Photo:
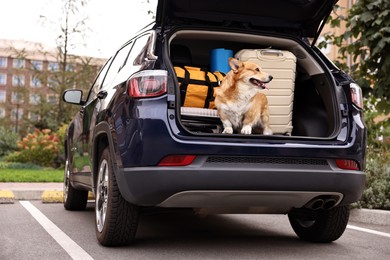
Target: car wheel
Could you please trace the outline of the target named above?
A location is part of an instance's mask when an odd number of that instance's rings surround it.
[[[345,230],[349,219],[349,206],[340,206],[327,210],[322,210],[311,212],[314,214],[296,214],[292,213],[288,214],[289,220],[292,227],[296,234],[303,240],[314,242],[326,243],[334,241],[341,237]]]
[[[73,187],[70,182],[71,169],[68,157],[65,162],[64,173],[63,194],[63,202],[65,209],[70,210],[83,210],[86,208],[88,197],[88,191],[84,190],[78,190],[74,188]]]
[[[111,162],[111,157],[108,148],[105,148],[100,158],[96,187],[95,214],[95,225],[97,238],[100,243],[105,246],[113,246],[128,245],[134,240],[137,229],[139,212],[138,207],[127,202],[122,196],[119,190]]]

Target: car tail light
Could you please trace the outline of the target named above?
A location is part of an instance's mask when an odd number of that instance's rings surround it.
[[[363,107],[363,100],[362,91],[358,84],[352,83],[350,85],[350,89],[352,101],[358,108],[362,109]]]
[[[359,170],[359,168],[358,163],[353,160],[343,159],[337,159],[336,162],[336,164],[339,168],[347,170]]]
[[[195,155],[169,155],[161,160],[158,165],[161,166],[184,166],[188,165],[192,163],[196,157]]]
[[[128,81],[128,94],[132,97],[137,98],[152,97],[159,96],[166,93],[167,85],[167,71],[163,70],[145,70],[137,73],[131,76],[131,77]]]

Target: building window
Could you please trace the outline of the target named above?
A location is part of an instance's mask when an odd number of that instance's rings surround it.
[[[16,109],[12,109],[11,112],[11,119],[15,121],[18,120],[20,120],[22,118],[23,114],[23,109],[19,108],[14,108]]]
[[[22,69],[20,68],[25,68],[25,59],[20,59],[14,58],[13,61],[13,67],[15,68]]]
[[[29,101],[30,104],[35,105],[39,104],[40,102],[40,100],[41,98],[39,94],[30,94]]]
[[[5,118],[5,109],[4,108],[0,108],[0,118]]]
[[[59,64],[56,62],[49,62],[48,65],[48,70],[53,71],[59,71]]]
[[[7,75],[2,73],[0,73],[0,85],[6,85],[7,83]]]
[[[34,76],[32,76],[30,85],[32,86],[30,87],[37,88],[38,88],[42,86],[42,82],[41,81],[38,77]]]
[[[57,87],[59,84],[57,79],[55,78],[57,77],[51,76],[48,78],[48,87],[53,88]]]
[[[7,66],[7,58],[5,57],[0,57],[0,67],[2,68],[6,68]]]
[[[16,92],[12,92],[11,101],[12,103],[16,104],[20,104],[24,102],[22,93]]]
[[[39,114],[33,112],[29,112],[28,117],[30,120],[31,121],[36,122],[40,120],[40,118]]]
[[[72,64],[66,64],[66,71],[71,72],[75,71],[74,70],[74,65]]]
[[[47,102],[51,104],[57,104],[58,102],[57,96],[55,95],[47,95]]]
[[[36,70],[42,71],[43,67],[43,62],[41,61],[33,60],[31,61],[32,67],[35,71]]]
[[[0,91],[0,103],[5,103],[6,101],[6,91]]]
[[[20,86],[24,86],[25,84],[25,79],[24,75],[13,75],[12,81],[12,85],[17,87]]]

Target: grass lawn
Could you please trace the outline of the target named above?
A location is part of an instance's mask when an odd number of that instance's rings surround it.
[[[8,168],[4,169],[0,169],[0,182],[63,182],[63,176],[64,172],[63,169],[11,169]]]

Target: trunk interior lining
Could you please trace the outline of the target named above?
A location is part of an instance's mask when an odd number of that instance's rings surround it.
[[[291,39],[267,36],[250,35],[241,33],[189,30],[183,30],[174,33],[170,38],[170,55],[173,56],[171,60],[172,64],[181,66],[185,65],[209,68],[210,62],[210,53],[212,49],[219,48],[231,49],[235,53],[242,49],[260,49],[269,48],[283,50],[287,50],[295,54],[297,58],[297,69],[295,84],[292,121],[293,127],[292,136],[316,137],[327,138],[331,137],[337,133],[336,110],[333,106],[335,105],[333,91],[327,91],[332,87],[333,81],[329,80],[325,71],[311,55],[297,42]],[[191,117],[182,115],[181,121],[190,132],[197,133],[218,133],[222,128],[219,120]],[[180,63],[174,53],[181,48],[190,52],[185,54],[188,58],[182,58]]]

